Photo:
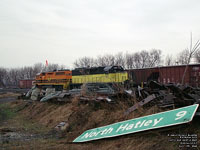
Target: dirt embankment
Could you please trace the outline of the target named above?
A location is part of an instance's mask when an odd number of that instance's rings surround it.
[[[196,134],[200,137],[200,128],[197,121],[187,125],[177,126],[174,128],[166,129],[166,131],[160,130],[155,130],[122,136],[120,137],[99,140],[90,142],[77,144],[71,143],[72,141],[86,130],[106,125],[125,120],[156,113],[164,110],[161,110],[154,106],[150,106],[144,109],[140,109],[136,111],[129,114],[129,116],[124,116],[124,112],[130,107],[131,103],[124,100],[120,100],[115,103],[98,102],[90,101],[92,102],[81,103],[78,98],[74,98],[72,102],[63,104],[53,103],[49,102],[47,103],[24,101],[20,100],[15,102],[10,103],[10,108],[17,108],[17,114],[22,116],[27,120],[32,122],[37,123],[46,128],[50,131],[58,124],[63,121],[69,124],[66,130],[62,131],[59,139],[53,140],[51,141],[47,140],[33,141],[38,144],[33,145],[35,149],[49,149],[84,150],[94,149],[97,150],[119,150],[123,149],[126,150],[139,149],[143,150],[150,149],[162,150],[169,149],[178,149],[178,145],[177,142],[171,142],[167,135],[170,133],[185,133]],[[19,143],[22,144],[24,149],[28,147],[27,143]],[[31,141],[29,144],[33,144]]]

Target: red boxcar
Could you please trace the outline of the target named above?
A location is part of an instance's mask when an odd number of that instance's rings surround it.
[[[25,80],[20,80],[19,83],[19,88],[27,89],[32,87],[33,81],[35,80],[31,79],[23,79]]]
[[[178,84],[182,82],[182,78],[186,67],[186,65],[179,65],[175,66],[167,66],[151,68],[136,69],[128,70],[129,74],[129,76],[133,81],[136,84],[141,84],[142,82],[146,83],[151,80],[157,81],[165,84],[166,83],[171,83]],[[190,64],[187,69],[184,80],[184,84],[186,85],[189,85],[195,87],[200,87],[200,64]]]

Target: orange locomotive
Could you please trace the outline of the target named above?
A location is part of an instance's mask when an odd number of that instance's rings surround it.
[[[68,70],[57,70],[59,71],[48,72],[44,72],[37,75],[36,76],[35,83],[33,84],[41,86],[43,88],[52,87],[58,89],[65,89],[69,88],[70,83],[72,79],[72,71]]]

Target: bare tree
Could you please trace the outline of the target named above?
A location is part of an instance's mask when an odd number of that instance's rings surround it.
[[[4,68],[0,68],[0,87],[5,87],[6,83],[5,78],[7,75],[7,70]]]
[[[144,50],[140,52],[140,66],[141,64],[140,68],[150,67],[148,65],[150,64],[147,63],[150,58],[150,54],[145,50]]]
[[[115,55],[115,65],[124,67],[125,69],[125,58],[122,52],[119,52],[119,53]]]
[[[129,69],[133,69],[134,67],[134,63],[133,54],[128,53],[127,52],[125,56],[125,60],[126,68]]]
[[[48,66],[45,67],[45,71],[51,71],[58,70],[59,66],[58,64],[53,64],[49,63]]]
[[[149,52],[145,50],[141,51],[142,52],[137,52],[132,54],[132,58],[128,57],[130,58],[128,59],[133,61],[133,67],[135,68],[139,68],[154,67],[160,64],[161,60],[161,50],[158,50],[154,49],[150,51]]]
[[[115,65],[116,59],[114,55],[108,54],[103,56],[104,57],[103,61],[104,60],[106,65],[104,66],[111,66]]]
[[[172,55],[168,55],[165,57],[164,64],[165,62],[165,66],[171,66],[176,64],[176,62],[173,57]]]
[[[33,67],[28,67],[30,66],[26,67],[28,66],[21,68],[18,69],[19,74],[19,78],[22,79],[30,79],[34,77],[35,75],[33,72]]]
[[[148,61],[147,60],[148,65],[146,66],[150,67],[154,67],[159,65],[161,61],[161,50],[154,49],[150,51]]]
[[[99,55],[95,60],[96,61],[94,61],[96,66],[106,66],[107,65],[105,59],[105,57]]]
[[[93,67],[95,63],[94,64],[94,59],[89,57],[82,57],[84,58],[80,58],[74,62],[74,67],[82,68],[83,67]]]
[[[8,72],[8,79],[7,77],[8,80],[7,81],[10,86],[12,85],[13,86],[17,86],[18,84],[18,82],[20,78],[19,69],[15,68],[14,69],[10,69]]]
[[[42,71],[44,67],[45,66],[41,63],[36,63],[35,65],[34,63],[33,70],[33,74],[37,75],[36,74],[41,72],[42,72]]]
[[[62,70],[69,68],[70,67],[66,67],[65,65],[59,65],[59,69]]]
[[[200,51],[195,51],[197,52],[193,55],[196,55],[194,56],[197,63],[200,63]]]
[[[187,64],[188,62],[188,60],[190,53],[189,49],[186,49],[182,51],[178,54],[177,61],[177,63],[181,65],[183,64]]]
[[[94,60],[95,66],[110,66],[115,65],[115,57],[114,56],[110,54],[106,54],[106,55],[99,56]]]
[[[134,68],[139,69],[137,68],[141,68],[141,57],[140,53],[137,52],[133,54]]]

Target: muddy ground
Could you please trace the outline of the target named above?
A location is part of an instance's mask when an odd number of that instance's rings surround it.
[[[138,149],[142,150],[151,149],[161,150],[186,149],[188,148],[179,148],[179,142],[170,141],[171,139],[170,134],[196,134],[200,138],[200,127],[199,118],[195,118],[192,123],[168,128],[137,133],[114,138],[100,140],[84,143],[75,144],[71,142],[83,132],[86,130],[133,118],[164,111],[154,106],[149,106],[143,109],[142,108],[132,113],[128,116],[124,116],[124,112],[134,103],[130,100],[126,100],[119,98],[116,103],[96,102],[80,102],[78,96],[65,103],[50,102],[44,103],[34,101],[17,99],[18,94],[14,93],[4,93],[4,95],[1,94],[0,102],[3,101],[0,105],[0,149],[5,150],[17,150],[38,149],[36,150],[45,149],[52,150],[56,149],[77,150],[122,150],[120,149],[127,150]],[[68,125],[62,130],[55,129],[55,126],[61,122],[64,122]],[[198,139],[198,148],[192,148],[195,149],[199,149],[199,138]],[[11,98],[12,100],[5,101]]]

